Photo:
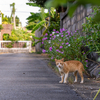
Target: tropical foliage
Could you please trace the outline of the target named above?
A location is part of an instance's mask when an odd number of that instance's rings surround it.
[[[33,3],[41,7],[44,7],[44,5],[47,0],[28,0],[31,2],[35,2]]]

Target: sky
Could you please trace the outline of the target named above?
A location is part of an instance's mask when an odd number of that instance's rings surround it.
[[[30,12],[35,12],[33,13],[39,12],[39,9],[41,9],[37,7],[33,7],[25,4],[29,2],[28,0],[0,0],[1,1],[0,4],[0,11],[5,15],[6,15],[10,17],[11,13],[11,9],[10,4],[15,3],[16,12],[15,13],[15,17],[17,15],[19,18],[21,22],[23,27],[26,26],[26,21],[27,23],[26,17],[27,19],[30,15]]]

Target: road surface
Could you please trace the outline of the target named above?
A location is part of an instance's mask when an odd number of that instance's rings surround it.
[[[0,57],[0,100],[83,100],[80,96],[75,93],[68,85],[64,84],[59,84],[60,77],[55,74],[47,65],[43,57],[40,56],[36,54],[1,54]]]

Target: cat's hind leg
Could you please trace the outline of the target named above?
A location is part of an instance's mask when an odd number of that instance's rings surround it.
[[[79,83],[83,83],[84,81],[83,73],[84,72],[80,71],[79,72],[81,78],[81,82]]]
[[[77,71],[75,71],[74,74],[75,78],[74,82],[77,82]]]

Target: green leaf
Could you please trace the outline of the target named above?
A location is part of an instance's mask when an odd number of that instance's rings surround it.
[[[31,6],[36,7],[41,7],[35,3],[27,3],[25,4]]]
[[[55,7],[57,7],[64,4],[68,2],[70,0],[48,0],[45,4],[46,8]]]
[[[68,13],[68,14],[71,18],[73,15],[73,14],[79,5],[76,3],[77,4],[72,4],[74,5],[70,6]]]
[[[33,34],[39,27],[40,29],[40,25],[41,27],[45,22],[46,24],[46,20],[44,20],[38,23],[37,24],[33,29],[32,32]]]
[[[93,23],[100,22],[100,12],[98,13],[97,13],[93,19]]]

